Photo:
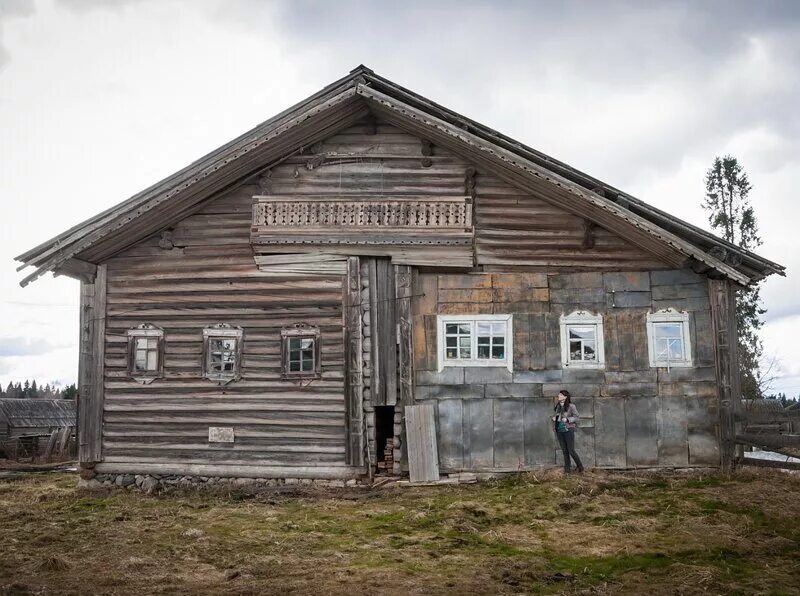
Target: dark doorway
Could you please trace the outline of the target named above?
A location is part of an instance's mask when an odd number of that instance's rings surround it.
[[[394,439],[394,406],[376,406],[375,411],[376,454],[377,470],[378,474],[384,474],[391,475],[393,471],[394,457],[393,459]]]

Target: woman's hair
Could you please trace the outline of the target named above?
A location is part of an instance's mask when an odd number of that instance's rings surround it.
[[[571,403],[571,395],[569,391],[565,389],[559,390],[559,394],[563,395],[567,398],[566,399],[564,403],[564,409],[568,408]]]

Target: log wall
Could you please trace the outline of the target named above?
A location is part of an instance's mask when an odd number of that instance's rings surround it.
[[[611,467],[690,466],[719,465],[717,394],[710,306],[706,279],[686,270],[648,272],[552,274],[538,273],[510,273],[462,275],[422,273],[415,277],[413,310],[415,401],[437,404],[440,460],[444,470],[524,469],[561,462],[549,418],[559,389],[569,389],[582,419],[576,439],[578,452],[586,466]],[[505,368],[447,367],[437,373],[436,314],[477,314],[513,314],[513,372]],[[693,368],[650,368],[648,356],[646,313],[669,307],[690,312]],[[561,364],[559,316],[582,308],[604,316],[605,369],[564,369]]]
[[[102,454],[105,467],[115,464],[166,464],[287,467],[284,475],[292,476],[292,467],[345,467],[346,442],[343,313],[344,275],[277,275],[258,271],[249,240],[252,195],[259,190],[249,184],[218,198],[201,211],[177,223],[172,234],[173,248],[166,250],[159,246],[160,238],[152,238],[107,261],[107,306]],[[202,378],[202,329],[218,322],[241,326],[244,332],[241,380],[222,386]],[[280,328],[300,322],[321,328],[321,379],[300,382],[281,380]],[[164,377],[144,386],[127,377],[126,331],[145,322],[165,329]],[[235,427],[235,443],[208,443],[208,427]]]

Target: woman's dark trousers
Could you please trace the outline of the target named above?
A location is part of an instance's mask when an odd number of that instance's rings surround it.
[[[575,450],[575,433],[574,428],[566,432],[556,432],[558,441],[564,456],[564,469],[568,474],[571,470],[571,465],[570,456],[575,461],[578,471],[583,471],[583,466],[581,461]]]

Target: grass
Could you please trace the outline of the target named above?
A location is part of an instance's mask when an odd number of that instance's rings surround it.
[[[527,475],[476,485],[358,490],[210,494],[195,491],[150,497],[122,490],[96,494],[77,492],[75,475],[56,473],[28,475],[0,482],[0,594],[79,593],[119,594],[126,593],[390,593],[572,593],[647,594],[741,593],[788,594],[800,592],[800,479],[768,470],[730,475],[637,476],[596,473],[566,479],[555,474]]]

